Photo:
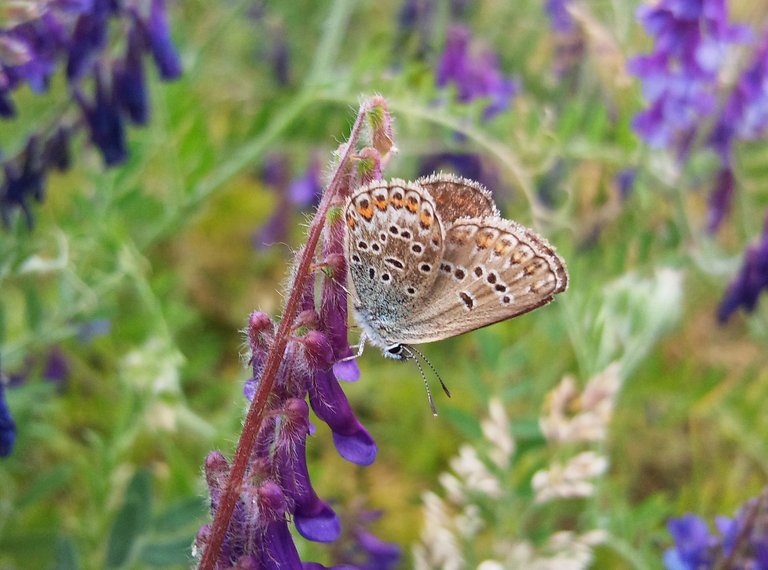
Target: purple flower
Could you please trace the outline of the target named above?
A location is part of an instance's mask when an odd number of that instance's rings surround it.
[[[712,557],[710,551],[715,539],[710,536],[707,524],[700,518],[691,513],[676,519],[671,519],[668,523],[668,529],[675,542],[675,547],[666,551],[664,555],[664,562],[668,570],[696,570],[700,568],[710,568]]]
[[[741,306],[748,312],[752,312],[756,307],[760,293],[763,289],[768,288],[768,215],[766,218],[762,234],[758,242],[747,247],[740,270],[729,286],[719,306],[717,314],[720,323],[725,323],[736,310]]]
[[[134,124],[143,125],[147,123],[149,118],[149,103],[143,65],[142,50],[142,40],[138,26],[134,24],[128,34],[126,52],[122,60],[115,63],[112,72],[113,89],[116,101]]]
[[[7,457],[12,453],[16,437],[16,425],[11,415],[9,407],[5,398],[5,387],[2,376],[0,374],[0,457]]]
[[[157,66],[161,78],[166,81],[178,78],[182,72],[181,61],[172,40],[165,5],[165,0],[151,0],[150,12],[147,18],[140,20],[147,38],[147,43]]]
[[[752,499],[741,507],[734,518],[716,517],[716,526],[720,535],[711,535],[708,526],[701,518],[691,514],[669,521],[668,527],[676,545],[664,553],[664,562],[667,570],[701,570],[719,568],[748,568],[761,569],[768,568],[768,492],[764,491],[760,496]]]
[[[33,222],[29,201],[32,199],[39,202],[43,199],[44,186],[46,174],[45,165],[42,159],[42,150],[40,140],[37,136],[31,136],[28,140],[24,151],[14,160],[7,161],[4,165],[4,181],[0,189],[0,213],[4,225],[8,226],[10,222],[10,212],[16,208],[21,209],[30,228]]]
[[[91,141],[101,152],[107,168],[123,162],[127,156],[124,122],[126,118],[138,126],[148,121],[149,105],[143,66],[143,57],[151,52],[163,80],[177,78],[181,71],[179,58],[171,41],[164,0],[153,0],[143,3],[108,0],[53,0],[43,4],[22,21],[0,29],[0,111],[0,118],[11,118],[16,114],[12,93],[24,85],[36,92],[46,91],[57,69],[65,67],[69,98],[62,109],[58,124],[44,130],[45,134],[32,134],[29,139],[44,139],[44,150],[36,154],[34,167],[30,170],[24,161],[32,155],[26,149],[6,159],[3,165],[5,177],[0,194],[0,213],[6,226],[10,221],[10,211],[20,209],[31,227],[30,197],[42,198],[42,185],[48,168],[64,170],[70,166],[69,140],[76,131],[84,126],[88,128]],[[73,104],[78,104],[83,120],[65,124],[64,119]],[[112,45],[127,45],[124,56],[119,58],[110,53]],[[126,32],[126,38],[113,38]],[[90,99],[83,93],[92,93]]]
[[[639,8],[638,15],[647,31],[655,40],[654,50],[649,54],[636,57],[629,62],[629,70],[641,79],[644,95],[650,106],[634,118],[633,127],[650,146],[676,149],[683,160],[687,155],[687,146],[704,118],[714,110],[718,90],[717,78],[728,48],[733,44],[745,41],[748,35],[745,27],[728,24],[725,0],[662,0],[657,6]]]
[[[438,88],[452,84],[456,87],[458,100],[466,103],[479,98],[490,99],[489,104],[484,108],[483,119],[488,120],[509,107],[513,98],[521,90],[518,79],[505,77],[499,67],[498,57],[489,50],[483,50],[478,53],[472,51],[470,30],[461,25],[455,25],[448,29],[446,43],[436,73],[436,81]]]
[[[114,91],[110,90],[98,69],[95,74],[95,91],[93,100],[89,102],[81,92],[77,90],[76,95],[88,125],[91,141],[100,149],[105,166],[112,166],[124,162],[127,157],[127,151],[123,118],[117,103]]]

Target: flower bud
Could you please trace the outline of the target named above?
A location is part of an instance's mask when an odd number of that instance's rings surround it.
[[[386,157],[390,152],[394,153],[398,150],[395,145],[392,124],[392,118],[388,110],[387,100],[381,96],[374,96],[370,100],[367,117],[371,131],[371,141],[374,148],[382,157]]]

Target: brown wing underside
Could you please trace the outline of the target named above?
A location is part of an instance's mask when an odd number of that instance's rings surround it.
[[[445,248],[439,274],[426,300],[411,320],[407,329],[402,330],[396,342],[409,343],[431,342],[454,336],[523,314],[550,302],[554,296],[567,288],[567,272],[563,261],[545,240],[526,228],[512,221],[499,218],[460,220],[446,231]]]
[[[418,179],[416,183],[428,190],[435,204],[439,216],[445,228],[461,218],[474,218],[497,217],[498,211],[492,196],[490,192],[477,182],[445,173],[439,173]]]

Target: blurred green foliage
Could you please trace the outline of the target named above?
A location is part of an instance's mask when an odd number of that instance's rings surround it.
[[[233,450],[244,412],[241,328],[254,308],[278,314],[292,251],[301,243],[307,220],[294,216],[291,240],[262,251],[253,249],[251,235],[269,218],[275,199],[257,177],[261,162],[272,152],[285,152],[298,175],[318,149],[328,157],[346,135],[361,94],[384,94],[395,118],[399,154],[385,175],[415,178],[421,158],[435,151],[477,152],[498,176],[497,198],[505,215],[537,228],[555,245],[569,264],[572,289],[541,311],[426,348],[427,355],[452,389],[453,399],[438,398],[439,418],[431,418],[416,367],[383,359],[371,349],[361,360],[362,380],[344,387],[355,411],[380,445],[376,464],[363,469],[340,460],[324,428],[310,440],[309,463],[316,490],[340,506],[357,497],[386,512],[376,529],[380,536],[408,547],[419,536],[421,492],[436,487],[436,477],[461,442],[479,438],[479,419],[493,394],[505,402],[520,449],[541,438],[536,420],[545,394],[567,372],[584,381],[619,358],[626,379],[606,447],[612,465],[587,513],[616,539],[599,549],[596,567],[657,568],[668,541],[665,518],[691,510],[704,515],[731,511],[762,488],[768,468],[768,421],[761,405],[768,396],[768,315],[764,303],[753,317],[736,316],[724,327],[716,326],[714,309],[747,241],[758,233],[767,199],[763,145],[747,146],[739,155],[740,184],[733,215],[716,239],[704,233],[709,170],[706,158],[675,175],[668,156],[649,153],[630,131],[629,120],[641,106],[639,91],[622,70],[627,56],[645,48],[631,4],[595,4],[584,59],[572,82],[558,82],[553,72],[553,39],[539,4],[494,1],[471,6],[463,21],[500,56],[502,69],[520,76],[524,88],[509,111],[483,123],[483,103],[464,105],[434,86],[434,69],[449,21],[447,2],[436,10],[421,58],[418,37],[398,35],[398,2],[186,2],[172,5],[172,23],[185,65],[184,78],[173,84],[151,83],[152,119],[149,128],[130,132],[130,161],[123,167],[105,172],[93,150],[79,149],[74,171],[52,177],[33,232],[21,222],[0,234],[0,352],[5,373],[26,369],[26,380],[6,393],[20,432],[13,456],[0,461],[0,566],[11,568],[188,568],[192,538],[207,518],[201,466],[208,450]],[[57,84],[45,98],[24,92],[17,101],[23,116],[0,132],[2,148],[20,148],[26,131],[63,93]],[[52,347],[61,347],[71,367],[66,382],[55,384],[42,378],[45,359]],[[269,63],[276,41],[285,40],[290,50],[289,84],[280,84]],[[620,201],[613,177],[626,166],[639,169],[634,191]],[[98,319],[110,322],[110,332],[83,340],[82,327]],[[324,547],[301,542],[301,550],[322,561]]]

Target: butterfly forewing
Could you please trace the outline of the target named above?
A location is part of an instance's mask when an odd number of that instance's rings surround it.
[[[445,228],[457,220],[463,218],[474,218],[497,217],[498,211],[490,192],[477,182],[450,174],[440,173],[418,179],[416,183],[428,191],[436,206],[438,215]]]
[[[439,275],[428,294],[435,302],[423,304],[400,329],[397,341],[404,343],[430,342],[454,336],[525,313],[550,302],[554,295],[567,289],[567,272],[563,261],[545,240],[530,230],[513,221],[500,218],[476,218],[456,222],[446,230],[444,254],[440,264]]]
[[[409,321],[418,306],[424,303],[424,295],[432,288],[439,271],[439,265],[443,255],[443,230],[433,200],[413,183],[397,180],[389,182],[377,181],[356,192],[348,201],[344,212],[347,229],[345,243],[354,308],[358,318],[378,336],[378,341],[387,345],[401,324]]]

